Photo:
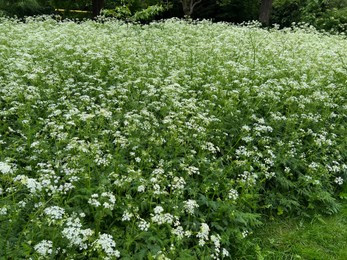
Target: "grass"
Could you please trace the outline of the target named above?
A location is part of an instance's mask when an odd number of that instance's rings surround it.
[[[342,260],[347,259],[347,203],[343,202],[341,211],[337,214],[332,216],[324,216],[318,215],[310,221],[292,217],[284,220],[276,220],[267,222],[260,232],[257,233],[260,245],[264,259],[282,259],[284,260],[289,259],[332,260]]]

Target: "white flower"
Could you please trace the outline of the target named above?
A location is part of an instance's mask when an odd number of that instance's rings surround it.
[[[4,174],[9,174],[13,172],[10,165],[4,162],[0,162],[0,172]]]
[[[154,259],[161,260],[170,260],[170,258],[166,257],[162,251],[158,251],[154,257]]]
[[[92,198],[91,197],[88,201],[89,204],[96,207],[98,207],[102,204],[96,199]]]
[[[199,239],[199,244],[198,242],[199,246],[203,247],[205,244],[206,243],[205,240],[201,239]]]
[[[155,168],[157,169],[154,169],[152,173],[155,175],[161,175],[165,173],[164,169],[160,168]]]
[[[194,213],[194,209],[199,207],[199,206],[195,200],[190,200],[190,199],[184,202],[184,206],[183,206],[187,213],[191,215],[195,214]]]
[[[268,179],[270,179],[274,177],[275,177],[276,173],[274,172],[267,172],[266,170],[265,174],[265,178]]]
[[[161,214],[164,210],[161,206],[156,206],[154,209],[154,213],[157,214]]]
[[[2,207],[1,209],[0,207],[0,216],[5,215],[7,215],[7,208],[6,207]]]
[[[221,239],[219,235],[211,235],[211,237],[210,238],[214,245],[214,253],[211,255],[213,259],[219,259],[220,249],[220,239]]]
[[[205,244],[204,240],[208,240],[209,239],[208,235],[209,235],[210,228],[209,227],[206,223],[202,223],[200,227],[200,230],[196,236],[197,237],[201,240],[199,240],[199,245],[202,246]]]
[[[172,184],[172,189],[176,191],[176,190],[180,191],[184,189],[186,183],[183,177],[179,177],[175,176],[173,179]]]
[[[62,219],[63,215],[64,215],[65,211],[63,208],[56,206],[51,206],[53,207],[49,207],[44,210],[44,213],[48,216],[53,220],[58,220]]]
[[[93,114],[88,114],[84,112],[79,115],[81,120],[84,121],[86,121],[93,118],[94,117],[96,116]]]
[[[149,223],[144,220],[142,218],[138,224],[139,229],[143,231],[147,231],[149,229],[150,225],[150,223]]]
[[[98,249],[102,249],[107,255],[109,257],[116,257],[116,258],[120,257],[120,252],[117,250],[115,250],[116,244],[114,241],[112,236],[108,234],[100,234],[98,239],[93,243],[94,249],[94,250]]]
[[[320,185],[321,181],[320,183],[320,180],[314,180],[313,183],[313,185]]]
[[[177,228],[173,228],[171,231],[171,233],[177,236],[178,240],[180,240],[184,237],[185,233],[182,226],[178,226]]]
[[[46,240],[42,240],[42,241],[34,246],[34,248],[41,256],[45,257],[52,254],[52,249],[53,245],[52,241]]]
[[[190,237],[192,236],[192,231],[188,230],[186,230],[184,234],[185,236],[189,238]]]
[[[104,192],[100,195],[103,197],[108,198],[109,202],[108,200],[108,203],[105,203],[103,204],[105,208],[113,208],[115,204],[116,200],[115,196],[110,192]]]
[[[220,151],[219,147],[215,146],[214,144],[210,142],[206,142],[204,146],[202,148],[211,152],[212,153],[216,153],[218,150],[218,152]]]
[[[41,202],[37,202],[39,203],[35,203],[34,206],[36,208],[38,208],[42,206],[44,204]]]
[[[78,246],[80,250],[89,248],[88,247],[88,242],[87,244],[88,238],[92,236],[94,232],[90,229],[82,229],[82,225],[79,218],[75,218],[71,217],[67,219],[66,228],[63,229],[62,234],[62,235],[70,241],[69,246]]]
[[[159,224],[160,225],[165,223],[169,224],[173,224],[175,219],[175,224],[179,225],[178,217],[176,217],[172,215],[169,213],[161,214],[165,211],[164,210],[161,206],[156,206],[154,209],[154,213],[156,214],[151,214],[151,220],[155,223]]]
[[[239,196],[238,191],[234,189],[230,189],[229,191],[228,198],[232,200],[237,200]]]
[[[200,173],[199,172],[199,168],[193,166],[189,166],[187,169],[188,174],[191,175],[195,174],[199,175]]]
[[[316,169],[317,169],[319,165],[315,162],[312,162],[308,167],[315,170]]]
[[[31,144],[30,148],[34,148],[38,146],[40,143],[39,141],[36,141],[32,143]]]
[[[17,181],[19,181],[29,189],[31,194],[35,194],[43,189],[41,183],[36,180],[32,178],[28,178],[27,176],[23,175],[18,175],[12,180]]]
[[[245,132],[249,132],[251,129],[249,126],[245,125],[243,127],[242,125],[242,130],[247,131]]]
[[[20,208],[24,208],[26,206],[26,202],[22,200],[23,201],[19,201],[18,204],[18,205]]]
[[[230,254],[224,247],[222,250],[222,256],[225,257],[229,257],[230,255]]]
[[[140,185],[139,187],[138,185],[137,191],[140,192],[144,192],[145,190],[145,186],[144,185]]]
[[[244,238],[248,236],[249,232],[248,230],[244,230],[241,234],[243,238]]]
[[[102,116],[106,118],[111,118],[112,114],[112,112],[102,108],[98,113]]]
[[[130,221],[131,219],[134,215],[127,210],[125,211],[124,212],[122,217],[122,221]]]
[[[116,200],[115,196],[110,192],[103,192],[100,197],[98,194],[92,194],[90,199],[88,201],[89,204],[95,207],[98,207],[102,205],[104,208],[112,210],[115,204]],[[102,203],[98,200],[103,200],[104,202]],[[109,201],[104,201],[105,199],[105,198]]]
[[[210,237],[212,242],[216,245],[214,246],[219,248],[220,246],[220,236],[218,235],[211,235],[211,237]]]
[[[342,185],[344,182],[343,178],[340,177],[336,177],[334,181],[336,183],[339,185]]]

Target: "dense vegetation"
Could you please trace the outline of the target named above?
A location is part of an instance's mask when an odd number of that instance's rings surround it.
[[[99,7],[103,9],[101,13],[106,16],[111,16],[126,20],[147,22],[164,18],[189,16],[193,18],[206,19],[211,19],[214,21],[224,21],[238,23],[251,20],[258,20],[263,12],[261,3],[269,2],[270,12],[272,2],[272,11],[268,22],[264,23],[278,24],[284,27],[292,26],[293,22],[297,23],[301,22],[310,24],[319,29],[330,30],[341,32],[347,30],[347,0],[234,0],[129,0],[80,0],[76,1],[66,0],[0,0],[0,14],[7,15],[15,15],[22,17],[27,15],[40,14],[57,13],[68,18],[89,18],[100,12]],[[78,10],[89,11],[86,13],[81,13],[71,12],[68,10]],[[55,12],[56,8],[61,11]]]
[[[226,23],[198,22],[174,19],[142,25],[110,20],[79,22],[59,22],[50,18],[40,18],[21,21],[2,18],[0,23],[0,258],[27,259],[111,259],[200,259],[240,257],[251,259],[262,250],[251,234],[264,220],[276,216],[310,216],[317,212],[331,214],[339,210],[337,198],[345,196],[346,163],[347,73],[347,48],[345,36],[323,34],[310,27],[265,30],[254,23],[237,27]]]

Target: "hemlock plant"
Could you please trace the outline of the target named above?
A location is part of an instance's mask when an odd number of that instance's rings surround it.
[[[265,216],[302,214],[307,216],[316,211],[333,214],[338,211],[337,195],[343,190],[346,173],[346,125],[347,105],[346,40],[344,35],[324,35],[309,27],[265,30],[254,24],[240,26],[204,21],[192,22],[173,19],[144,25],[127,24],[114,20],[75,22],[58,22],[48,17],[29,18],[24,22],[2,19],[0,25],[0,258],[65,259],[225,259],[248,255],[252,258],[252,231]]]

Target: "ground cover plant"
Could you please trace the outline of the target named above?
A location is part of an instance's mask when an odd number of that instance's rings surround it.
[[[196,22],[173,19],[141,26],[112,20],[75,22],[59,22],[50,18],[40,17],[22,21],[1,19],[0,27],[0,258],[11,259],[204,259],[255,258],[260,249],[251,234],[267,217],[292,215],[309,216],[316,212],[332,214],[339,210],[337,197],[345,197],[344,182],[346,177],[347,57],[346,37],[342,35],[325,35],[307,27],[280,30],[276,29],[266,30],[253,23],[245,26],[234,26],[224,23]]]

